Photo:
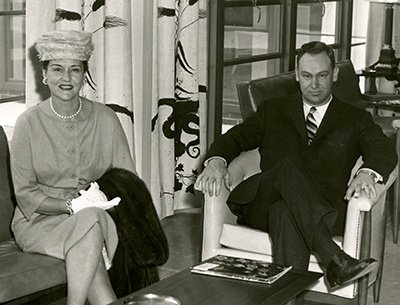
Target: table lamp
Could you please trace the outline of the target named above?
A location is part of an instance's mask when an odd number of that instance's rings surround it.
[[[395,58],[395,51],[392,44],[393,22],[394,4],[400,4],[400,0],[366,0],[370,2],[381,3],[385,3],[385,26],[383,46],[380,52],[380,56],[378,62],[377,62],[368,68],[373,69],[378,71],[387,72],[395,72],[397,71],[400,58]]]

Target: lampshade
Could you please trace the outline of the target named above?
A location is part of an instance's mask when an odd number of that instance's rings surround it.
[[[393,32],[393,25],[394,5],[400,4],[400,0],[366,0],[366,1],[385,4],[385,30],[383,42],[383,46],[380,52],[380,56],[378,61],[370,67],[373,70],[378,70],[389,73],[398,71],[399,59],[395,55],[395,51],[392,46]]]

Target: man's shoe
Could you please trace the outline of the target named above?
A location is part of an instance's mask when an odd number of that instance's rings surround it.
[[[373,270],[378,267],[378,262],[371,258],[365,259],[360,261],[353,258],[346,254],[346,253],[342,251],[334,255],[332,259],[327,268],[326,273],[327,279],[331,287],[332,288],[349,282],[359,278],[367,274]]]

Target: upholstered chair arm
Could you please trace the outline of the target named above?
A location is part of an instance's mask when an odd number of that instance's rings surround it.
[[[345,230],[343,241],[343,250],[350,255],[356,255],[359,251],[358,247],[360,243],[355,242],[359,237],[361,233],[362,227],[363,212],[370,212],[376,205],[378,206],[375,212],[374,218],[385,217],[385,215],[379,215],[384,213],[385,209],[384,207],[387,191],[397,177],[398,173],[397,165],[389,177],[388,181],[384,184],[376,184],[377,196],[368,198],[363,190],[358,198],[352,197],[348,204],[346,217]]]
[[[224,223],[230,223],[234,225],[236,218],[230,211],[226,203],[226,201],[230,193],[230,191],[223,186],[219,195],[220,196],[209,196],[208,193],[204,195],[204,207],[203,214],[204,212],[203,223],[203,237],[202,254],[202,258],[208,258],[216,255],[215,252],[219,245],[219,241],[221,234],[222,228]]]
[[[399,130],[400,128],[400,119],[394,119],[392,122],[392,126],[395,130]]]
[[[231,213],[226,203],[226,202],[230,192],[223,184],[219,196],[209,196],[209,194],[204,194],[204,210],[203,233],[203,250],[202,257],[210,257],[214,256],[214,252],[219,246],[219,241],[222,228],[224,223],[232,224],[236,224],[236,216]],[[230,175],[233,188],[243,180],[259,172],[260,172],[259,164],[260,156],[257,148],[255,150],[244,152],[232,161],[228,168]]]
[[[384,184],[377,184],[375,185],[377,193],[376,197],[367,198],[367,197],[364,191],[363,190],[358,198],[352,197],[350,201],[349,202],[349,206],[352,206],[357,209],[364,212],[370,211],[373,207],[378,201],[385,193],[393,183],[397,177],[398,173],[398,170],[397,165],[396,167],[392,172],[389,177],[387,182]]]
[[[255,150],[247,151],[243,152],[231,162],[228,168],[231,178],[232,187],[235,187],[242,181],[257,173],[261,172],[260,165],[260,155],[258,149],[253,149]]]

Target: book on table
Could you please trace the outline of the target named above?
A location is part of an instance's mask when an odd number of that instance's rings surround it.
[[[291,266],[287,267],[279,264],[250,259],[231,257],[223,255],[217,255],[198,264],[190,268],[192,273],[222,277],[241,280],[261,283],[272,284],[290,270],[291,270]]]

